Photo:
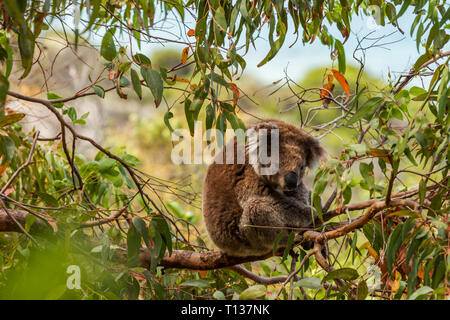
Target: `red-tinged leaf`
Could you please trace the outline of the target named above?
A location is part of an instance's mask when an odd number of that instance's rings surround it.
[[[236,84],[230,82],[229,84],[233,92],[233,100],[234,106],[236,105],[240,95],[240,93],[239,89]]]
[[[341,30],[340,29],[341,34],[344,38],[343,44],[345,44],[349,37],[349,33],[346,27],[342,27],[344,28]]]
[[[26,115],[22,113],[14,113],[12,114],[7,115],[2,119],[0,119],[0,127],[4,127],[11,124],[15,123],[21,120]]]
[[[188,36],[190,37],[194,36],[195,32],[193,29],[190,29],[187,33]]]
[[[182,53],[181,60],[183,64],[186,64],[188,57],[189,51],[189,47],[187,47],[183,49]]]
[[[111,69],[110,71],[109,69],[108,78],[110,80],[114,80],[116,77],[116,71]]]
[[[333,80],[333,75],[329,74],[328,77],[328,83],[325,84],[320,91],[320,96],[323,101],[324,99],[324,104],[327,105],[331,102],[331,101],[332,100],[328,99],[331,95],[329,94],[333,91],[334,87]]]
[[[5,171],[8,165],[8,163],[6,163],[1,166],[0,167],[0,175],[2,175]],[[10,190],[9,188],[7,191]]]
[[[373,257],[373,258],[378,259],[378,257],[379,257],[377,252],[370,246],[367,249],[369,254]]]
[[[139,274],[135,273],[132,274],[133,278],[134,278],[139,281],[145,280],[147,279],[143,276]]]
[[[188,83],[191,81],[185,78],[181,78],[173,77],[174,78],[169,78],[173,81],[180,82]]]
[[[338,71],[334,69],[332,69],[333,74],[336,79],[342,87],[343,88],[345,93],[346,93],[346,98],[345,102],[347,102],[349,98],[350,92],[350,88],[348,83],[345,77]]]

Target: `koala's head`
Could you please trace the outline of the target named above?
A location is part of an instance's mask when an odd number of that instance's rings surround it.
[[[273,129],[278,129],[278,157],[271,157],[278,160],[276,171],[269,174],[265,174],[260,170],[256,170],[260,177],[273,188],[285,192],[294,191],[302,181],[306,168],[313,168],[319,161],[325,152],[319,143],[317,139],[307,134],[300,129],[292,125],[276,120],[265,120],[258,123],[251,128],[257,132],[259,132],[259,136],[266,135],[265,139],[268,145],[267,150],[276,150],[276,145],[274,149],[272,137],[274,132]],[[269,157],[271,156],[269,151]]]

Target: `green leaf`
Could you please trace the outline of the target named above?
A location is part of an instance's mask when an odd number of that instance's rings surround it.
[[[358,278],[359,276],[358,272],[354,269],[350,268],[342,268],[330,272],[323,278],[322,283],[336,279],[349,280],[354,280]]]
[[[282,258],[282,262],[285,261],[291,249],[294,242],[295,236],[295,232],[293,231],[291,231],[288,238],[284,252]]]
[[[23,21],[20,25],[19,33],[18,37],[19,49],[21,56],[21,61],[24,71],[22,75],[19,79],[20,80],[26,77],[29,73],[32,67],[35,44],[35,40],[33,34],[28,27],[26,21]]]
[[[148,67],[151,68],[151,60],[146,56],[142,54],[138,53],[133,56],[134,61],[137,63],[137,64],[142,66],[143,65]]]
[[[426,236],[426,232],[419,232],[411,242],[411,243],[408,248],[408,251],[407,251],[405,263],[408,264],[412,256],[425,239],[423,238]]]
[[[28,214],[26,217],[25,222],[25,226],[24,226],[26,231],[30,231],[31,227],[36,220],[37,218],[36,216],[32,214]]]
[[[222,77],[216,73],[214,72],[210,72],[212,73],[208,75],[205,77],[212,79],[212,81],[213,81],[227,88],[229,88],[230,87],[228,82]]]
[[[179,286],[183,286],[194,287],[204,289],[206,289],[210,287],[210,285],[208,281],[200,279],[194,279],[186,281],[185,281],[179,284]]]
[[[133,69],[131,69],[131,76],[132,84],[133,88],[140,100],[142,99],[142,89],[140,79],[138,73]]]
[[[45,193],[38,192],[37,195],[38,193],[39,198],[41,198],[47,206],[53,207],[57,207],[59,206],[58,202],[52,195]]]
[[[226,300],[226,298],[223,292],[221,291],[215,291],[213,295],[213,297],[217,300]]]
[[[144,67],[141,67],[141,74],[143,77],[147,85],[150,89],[155,100],[155,104],[157,108],[158,107],[162,99],[163,95],[163,81],[159,72],[156,71],[148,68],[146,66],[142,66]]]
[[[167,127],[170,131],[171,132],[175,131],[174,130],[171,125],[170,123],[170,119],[173,118],[173,113],[168,111],[164,115],[164,122]]]
[[[102,40],[100,51],[101,56],[107,60],[108,61],[112,61],[117,55],[117,53],[114,41],[113,34],[114,36],[114,31],[110,30],[108,30],[105,34]]]
[[[392,271],[392,266],[395,260],[397,252],[402,242],[401,236],[402,232],[403,225],[401,224],[400,226],[399,224],[391,234],[387,242],[385,254],[386,256],[386,263],[389,273],[393,272]]]
[[[367,297],[368,293],[368,288],[367,284],[365,280],[361,280],[358,285],[357,290],[357,294],[358,300],[363,300]]]
[[[47,95],[47,99],[50,100],[55,100],[62,99],[62,97],[54,93],[50,92],[48,92]],[[64,105],[64,103],[60,102],[58,103],[52,103],[53,106],[57,108],[62,108]]]
[[[301,279],[294,284],[294,287],[300,286],[301,287],[317,290],[317,289],[321,289],[323,288],[322,284],[321,279],[314,277],[306,277]]]
[[[425,89],[415,86],[413,86],[409,91],[412,96],[419,96],[423,94],[427,94],[428,93]]]
[[[406,287],[406,282],[404,281],[400,281],[399,289],[397,291],[394,297],[395,300],[400,300],[402,297]]]
[[[190,108],[191,102],[191,100],[187,99],[186,98],[184,105],[184,109],[186,118],[191,136],[194,136],[194,118],[193,113]]]
[[[0,134],[0,154],[3,154],[4,156],[2,164],[6,163],[7,162],[11,162],[15,154],[15,149],[16,151],[15,145],[13,141],[10,137],[6,136],[1,136]]]
[[[215,117],[214,110],[211,104],[208,104],[205,109],[206,117],[205,121],[206,131],[206,138],[207,142],[210,142],[211,138],[210,137],[211,133],[210,130],[212,127]]]
[[[248,300],[258,298],[264,296],[266,293],[266,287],[263,285],[255,285],[246,289],[240,294],[239,299],[240,300]]]
[[[26,114],[20,113],[14,113],[16,114],[6,115],[4,118],[0,119],[0,128],[4,127],[11,124],[15,123],[21,120],[25,115]]]
[[[154,216],[152,219],[151,223],[160,234],[170,254],[172,253],[172,238],[169,225],[168,224],[166,220],[161,216]]]
[[[419,68],[426,62],[432,58],[432,57],[429,52],[424,53],[426,54],[421,55],[415,63],[414,66],[415,72],[419,71]]]
[[[84,31],[85,32],[92,29],[91,28],[91,27],[99,15],[100,5],[101,0],[90,0],[91,6],[92,4],[92,9],[87,11],[89,12],[89,22],[87,26]]]
[[[73,107],[69,107],[71,108],[65,109],[63,113],[68,115],[69,117],[72,121],[76,121],[77,119],[77,113],[75,108]]]
[[[226,31],[227,29],[227,24],[225,16],[225,12],[223,8],[222,7],[218,7],[216,10],[214,17],[218,25],[224,30],[221,31]]]
[[[106,172],[113,168],[116,164],[116,160],[109,158],[107,158],[99,162],[99,171],[102,172]]]
[[[122,63],[119,67],[119,72],[123,74],[123,73],[127,72],[130,68],[131,66],[131,62],[127,61],[129,62]]]
[[[16,23],[21,23],[19,22],[23,21],[24,15],[23,16],[24,10],[24,5],[26,6],[27,2],[26,1],[8,0],[3,1],[5,2],[2,1],[9,16],[13,17]]]
[[[105,91],[102,86],[95,85],[93,88],[93,90],[97,96],[98,96],[102,98],[106,97],[105,96]]]
[[[126,77],[122,75],[121,77],[120,75],[120,79],[119,83],[120,87],[128,87],[130,83],[130,81]]]
[[[140,263],[137,257],[140,251],[141,237],[136,230],[133,223],[128,230],[127,237],[128,259],[129,266],[136,266]]]
[[[433,289],[427,286],[423,286],[425,287],[422,287],[417,290],[409,296],[408,300],[416,300],[420,298],[423,298],[423,296],[428,294],[431,292],[433,292]]]
[[[7,78],[2,74],[0,72],[0,102],[1,114],[4,115],[4,111],[3,107],[5,104],[8,91],[9,87],[9,82]]]
[[[383,98],[379,97],[374,97],[365,102],[355,113],[352,117],[348,120],[347,125],[350,125],[363,118],[367,119],[371,118],[376,111],[381,105],[383,102]]]
[[[338,52],[338,65],[339,71],[341,74],[345,74],[346,68],[345,52],[344,49],[343,45],[339,40],[335,39],[335,48]]]
[[[273,247],[273,255],[275,255],[277,251],[279,244],[279,243],[283,237],[284,236],[284,232],[280,232],[275,239]]]
[[[277,33],[279,34],[279,38],[275,41],[273,41],[273,35],[275,31],[275,18],[272,16],[270,20],[269,40],[270,46],[270,50],[269,52],[263,60],[259,63],[258,63],[257,67],[261,67],[262,66],[275,57],[275,56],[278,52],[282,46],[285,40],[286,32],[287,29],[285,24],[280,20],[278,21],[277,28]],[[239,62],[238,56],[235,58],[237,58]],[[244,1],[241,3],[245,3]]]
[[[424,179],[421,179],[420,183],[419,181],[419,204],[422,206],[424,202],[426,193],[426,181]]]
[[[149,234],[147,226],[145,222],[142,218],[138,217],[134,217],[132,220],[132,222],[137,232],[143,239],[147,247],[147,248],[151,249],[150,240]]]

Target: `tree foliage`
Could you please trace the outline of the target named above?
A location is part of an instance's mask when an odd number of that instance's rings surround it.
[[[2,184],[0,194],[0,232],[20,231],[0,234],[0,292],[3,297],[117,299],[156,298],[160,299],[201,298],[227,299],[282,298],[348,299],[441,299],[448,296],[449,250],[449,104],[448,35],[450,10],[444,1],[349,1],[214,0],[132,1],[110,0],[46,1],[6,0],[0,3],[0,107],[0,144]],[[315,174],[312,202],[319,215],[316,229],[305,232],[305,237],[315,242],[314,250],[307,252],[297,247],[288,257],[290,247],[273,253],[284,257],[260,262],[257,267],[219,255],[207,248],[193,221],[182,209],[160,197],[163,192],[174,193],[188,203],[192,195],[177,183],[161,180],[138,170],[140,161],[122,148],[105,148],[76,129],[89,119],[89,114],[78,115],[75,105],[83,97],[115,95],[123,99],[134,93],[140,100],[147,90],[152,95],[155,108],[164,108],[163,123],[172,131],[171,119],[178,114],[185,116],[185,126],[192,130],[194,121],[202,119],[206,128],[244,128],[244,122],[238,117],[242,95],[238,80],[247,65],[246,54],[261,38],[267,39],[270,49],[258,66],[268,63],[281,49],[299,42],[307,45],[319,40],[338,65],[325,71],[321,88],[304,88],[287,77],[280,85],[289,89],[297,103],[301,127],[310,127],[322,137],[345,127],[351,133],[339,155],[321,164]],[[379,25],[392,24],[401,33],[408,32],[416,40],[419,57],[407,72],[377,90],[360,82],[366,61],[354,55],[360,67],[357,79],[346,78],[347,64],[344,46],[352,31],[352,20],[356,15],[370,16],[375,7]],[[39,71],[43,34],[50,29],[63,30],[67,47],[75,52],[79,46],[97,46],[102,59],[98,75],[90,77],[90,85],[64,98],[61,93],[48,91],[40,97],[13,92],[13,85]],[[60,131],[55,138],[41,137],[39,131],[25,132],[19,122],[25,115],[6,108],[11,98],[41,104],[56,118]],[[154,65],[143,47],[170,44],[179,46],[180,60],[176,65]],[[64,273],[67,265],[80,265],[84,276],[82,289],[74,292],[66,288]],[[87,158],[76,150],[77,141],[85,141],[98,151],[94,159]],[[178,34],[165,30],[164,22],[174,18],[180,27]],[[398,21],[407,11],[416,17],[408,26],[400,26]],[[168,93],[177,92],[184,108],[166,100]],[[315,114],[333,114],[331,120],[314,123]],[[409,86],[410,80],[426,79],[421,86]],[[53,261],[55,268],[38,267],[44,261]],[[334,190],[329,199],[320,199],[326,190]],[[296,35],[295,43],[286,44],[287,35]],[[195,264],[196,254],[203,257],[204,264]],[[361,201],[352,201],[356,194],[366,197]],[[34,283],[34,290],[27,290],[27,283]],[[323,247],[329,251],[328,259],[323,256]],[[29,275],[23,279],[19,276],[22,271]]]

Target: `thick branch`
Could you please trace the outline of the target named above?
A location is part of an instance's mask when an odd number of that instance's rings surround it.
[[[258,283],[266,285],[281,283],[285,282],[288,278],[289,277],[284,275],[280,276],[268,277],[260,276],[250,271],[239,265],[227,268],[240,274],[245,277],[250,279]],[[298,276],[294,275],[294,280],[299,280]]]
[[[29,214],[28,212],[22,210],[8,209],[8,213],[2,208],[0,208],[0,232],[23,232],[19,225],[13,220],[15,219],[23,228],[25,227],[26,219]],[[30,234],[42,234],[54,231],[49,224],[43,220],[39,219],[36,219],[31,226],[30,230]]]
[[[274,255],[272,253],[262,256],[234,257],[229,256],[220,251],[208,251],[202,252],[182,250],[174,250],[170,256],[167,252],[158,265],[167,268],[177,268],[197,270],[210,270],[230,267],[247,262],[264,260]],[[149,268],[151,261],[151,254],[147,249],[143,249],[140,253],[139,258],[143,265],[143,267]]]
[[[266,255],[261,256],[243,257],[234,257],[228,256],[224,253],[219,251],[209,251],[201,252],[181,250],[174,250],[170,256],[167,252],[158,265],[167,268],[176,268],[198,270],[209,270],[223,268],[227,268],[247,262],[264,260],[274,255],[271,252]],[[361,227],[372,219],[376,213],[388,207],[384,201],[375,200],[352,204],[352,209],[356,210],[356,208],[363,209],[369,207],[366,213],[348,224],[338,229],[322,233],[314,231],[308,231],[304,233],[303,238],[305,240],[312,241],[318,243],[323,243],[328,240],[338,238]],[[417,203],[409,200],[401,199],[392,199],[389,206],[408,206],[413,208],[417,208]],[[150,266],[151,258],[150,252],[146,249],[143,249],[139,257],[144,267],[148,268]],[[284,248],[281,248],[276,255],[282,254]]]

